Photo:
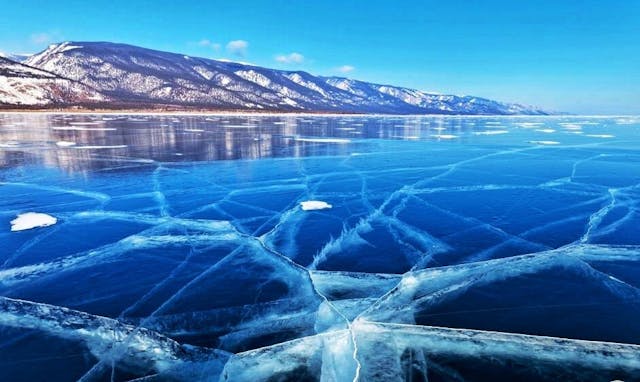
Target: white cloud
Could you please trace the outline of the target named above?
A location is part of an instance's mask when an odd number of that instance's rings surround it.
[[[212,40],[207,39],[203,39],[198,42],[197,43],[198,46],[210,48],[214,50],[215,51],[219,51],[221,47],[221,44],[210,41]]]
[[[202,46],[206,47],[211,45],[211,41],[207,39],[203,39],[196,43],[200,46]]]
[[[53,42],[60,39],[60,37],[59,33],[38,32],[40,33],[35,33],[31,34],[30,39],[31,43],[39,45],[52,43]]]
[[[335,69],[339,72],[344,73],[349,73],[355,70],[355,67],[354,67],[350,65],[344,65],[337,68]]]
[[[247,41],[241,40],[234,40],[229,42],[226,46],[227,51],[232,54],[236,55],[240,57],[244,57],[246,54],[249,44]]]
[[[305,57],[301,54],[296,52],[292,52],[292,53],[284,55],[277,55],[275,58],[276,61],[280,63],[289,64],[298,64],[304,62]]]

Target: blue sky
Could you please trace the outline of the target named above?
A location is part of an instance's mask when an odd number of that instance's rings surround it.
[[[380,1],[376,0],[250,1],[83,0],[31,1],[1,0],[0,51],[18,53],[39,51],[50,43],[61,41],[112,41],[212,58],[227,58],[275,68],[303,70],[322,75],[342,75],[359,79],[445,93],[477,95],[500,100],[533,104],[552,109],[589,114],[640,113],[640,0],[540,0],[532,1],[500,0]]]

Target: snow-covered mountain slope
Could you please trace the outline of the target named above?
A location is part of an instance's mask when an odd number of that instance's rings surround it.
[[[78,104],[103,102],[108,99],[94,89],[82,84],[43,70],[31,67],[0,57],[0,105],[35,106]]]
[[[419,114],[433,113],[442,114],[546,114],[543,110],[514,104],[508,104],[476,97],[433,94],[405,88],[375,84],[343,78],[315,76],[305,72],[276,70],[245,64],[194,57],[142,48],[129,45],[104,42],[66,42],[61,44],[52,45],[46,50],[27,59],[26,64],[82,83],[121,103],[156,104],[227,109],[277,110],[290,111],[328,111],[337,112]]]
[[[10,60],[21,63],[25,61],[30,57],[33,55],[31,54],[20,54],[8,53],[0,52],[0,57],[9,59]]]

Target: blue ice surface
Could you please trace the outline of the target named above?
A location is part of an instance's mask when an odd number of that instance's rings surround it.
[[[640,117],[499,117],[227,115],[192,116],[25,114],[0,114],[0,381],[132,381],[383,381],[640,380]],[[55,225],[11,232],[11,220],[26,212],[44,213],[59,219]],[[312,200],[327,202],[333,208],[305,211],[299,203]]]

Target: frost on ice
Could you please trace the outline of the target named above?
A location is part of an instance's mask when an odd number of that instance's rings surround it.
[[[45,227],[53,225],[57,223],[57,218],[47,214],[41,213],[28,212],[28,213],[19,214],[15,219],[11,221],[11,231],[18,231],[27,230],[40,227]]]

